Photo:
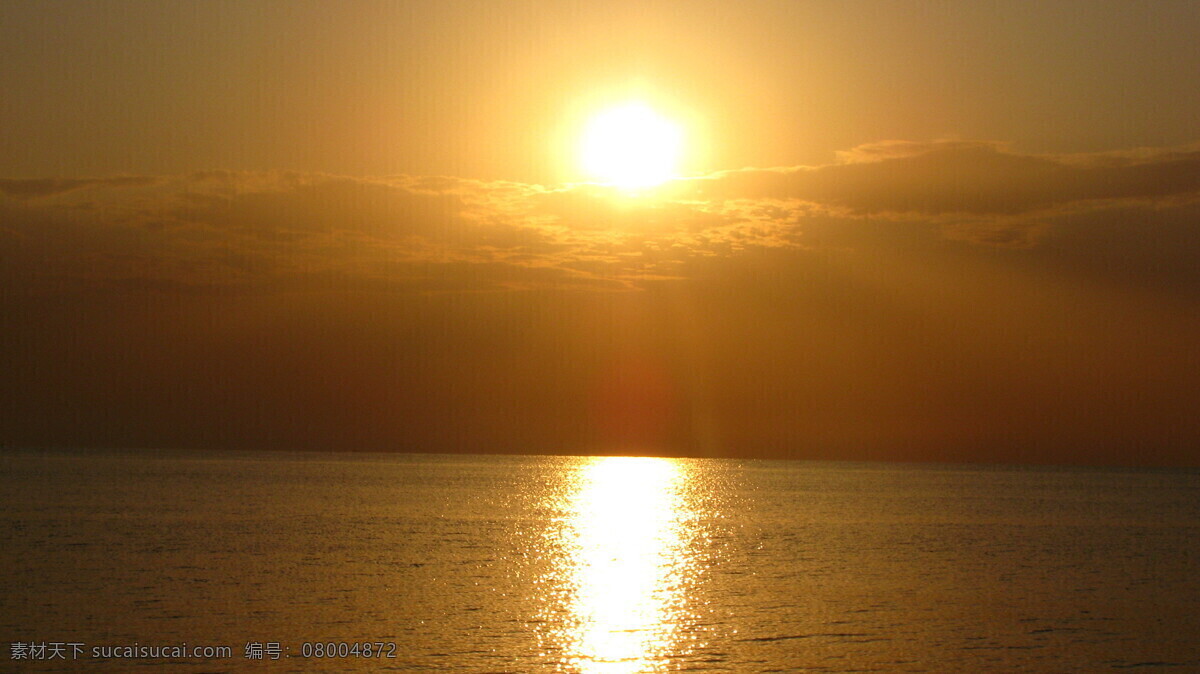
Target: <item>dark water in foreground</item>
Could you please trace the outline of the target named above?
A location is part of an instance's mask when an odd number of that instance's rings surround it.
[[[137,671],[168,664],[172,671],[448,670],[482,672],[802,671],[829,672],[1200,671],[1200,475],[1195,472],[1032,469],[712,460],[233,453],[7,453],[0,454],[0,669]],[[94,647],[178,645],[230,647],[229,657],[94,658]],[[13,644],[73,643],[84,650],[72,660],[13,661]],[[347,656],[316,658],[312,642],[332,643]],[[363,657],[362,642],[380,643],[393,658]],[[264,646],[264,660],[246,659],[247,644]]]

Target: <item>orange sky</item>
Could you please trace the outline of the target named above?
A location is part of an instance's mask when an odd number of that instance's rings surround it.
[[[901,5],[881,2],[633,3],[84,3],[0,5],[0,288],[5,341],[0,360],[8,384],[0,395],[0,446],[178,446],[447,451],[684,453],[703,456],[1200,465],[1200,90],[1200,6],[1190,2]],[[584,182],[575,148],[587,116],[633,95],[687,127],[684,178],[638,196]]]

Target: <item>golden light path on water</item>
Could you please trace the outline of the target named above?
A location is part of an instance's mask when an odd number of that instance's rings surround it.
[[[583,673],[621,674],[659,670],[664,656],[681,651],[679,628],[685,604],[686,577],[690,561],[685,529],[684,486],[687,474],[671,459],[615,457],[598,457],[582,467],[571,503],[567,530],[569,558],[564,560],[571,590],[568,596],[571,631],[564,635],[563,651],[569,664]]]

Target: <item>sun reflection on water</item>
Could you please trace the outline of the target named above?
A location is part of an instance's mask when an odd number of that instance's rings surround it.
[[[563,560],[571,589],[568,599],[571,629],[562,645],[570,665],[585,673],[619,674],[657,670],[665,656],[679,652],[680,613],[684,606],[684,581],[689,561],[683,534],[683,485],[687,477],[678,464],[670,459],[607,457],[594,459],[582,468],[571,503],[567,530],[569,558]]]

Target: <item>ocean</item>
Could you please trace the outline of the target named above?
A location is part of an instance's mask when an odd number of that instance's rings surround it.
[[[0,671],[139,671],[159,667],[182,672],[405,671],[629,673],[667,671],[796,672],[1021,672],[1200,671],[1200,475],[1198,471],[602,457],[155,451],[8,451],[0,452]]]

